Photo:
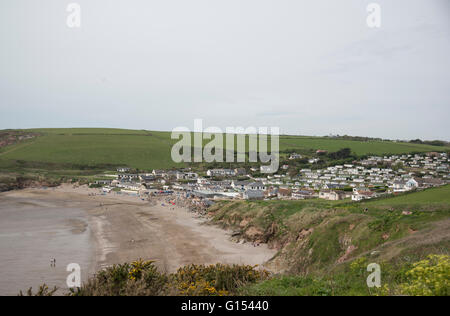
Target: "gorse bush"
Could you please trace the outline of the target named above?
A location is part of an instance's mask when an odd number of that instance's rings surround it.
[[[408,282],[401,285],[401,288],[404,293],[408,295],[421,296],[446,296],[450,295],[450,256],[446,255],[429,255],[426,259],[415,263],[414,264],[412,269],[406,272],[406,277],[408,278]]]
[[[45,284],[41,285],[37,291],[38,292],[33,293],[31,286],[24,294],[21,290],[18,295],[19,296],[53,296],[58,289],[55,287],[51,289]]]
[[[105,269],[101,271],[81,287],[76,289],[72,289],[69,295],[76,296],[149,296],[165,295],[168,291],[167,283],[168,277],[164,274],[158,272],[152,261],[147,261],[139,260],[134,262],[116,265]]]
[[[269,272],[264,270],[260,271],[256,270],[256,266],[242,265],[233,265],[231,266],[220,264],[206,266],[192,264],[179,269],[176,273],[172,275],[172,282],[180,292],[181,295],[228,295],[236,290],[240,286],[245,284],[257,282],[268,278]]]
[[[134,262],[116,265],[105,269],[89,280],[79,288],[71,290],[69,295],[74,296],[148,296],[171,295],[196,296],[220,296],[233,294],[237,288],[243,285],[266,279],[270,274],[266,271],[257,271],[254,266],[235,265],[231,266],[220,264],[207,266],[201,265],[189,265],[179,269],[176,273],[170,274],[163,274],[158,271],[153,261],[148,261],[138,260]]]
[[[351,262],[350,267],[351,272],[359,276],[363,276],[366,272],[367,267],[368,263],[367,258],[364,257],[360,257]]]

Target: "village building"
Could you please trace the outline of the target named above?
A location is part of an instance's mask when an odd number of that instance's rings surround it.
[[[252,182],[248,184],[245,187],[246,190],[251,190],[256,191],[254,190],[262,191],[266,190],[266,186],[261,182]]]
[[[209,169],[206,174],[210,177],[224,177],[233,176],[235,175],[235,171],[231,169]]]
[[[252,182],[248,180],[244,181],[232,180],[231,185],[232,188],[234,189],[241,190],[245,190],[245,187],[251,183],[253,183]]]
[[[286,199],[291,198],[292,190],[289,188],[279,188],[277,193],[277,197],[280,199]]]
[[[118,180],[122,182],[131,182],[138,181],[139,179],[139,175],[137,174],[118,174]]]
[[[264,192],[260,190],[246,190],[243,194],[243,198],[247,200],[263,200],[264,198]]]
[[[353,201],[359,201],[376,197],[376,195],[374,192],[363,190],[355,190],[357,191],[353,191],[352,198]]]
[[[289,158],[289,160],[302,159],[302,155],[296,153],[292,153]]]
[[[308,199],[313,198],[316,196],[315,191],[311,190],[295,190],[297,191],[293,191],[291,195],[293,199]]]
[[[345,193],[341,191],[325,190],[321,190],[319,193],[319,198],[329,200],[335,201],[336,200],[341,200],[345,198]]]
[[[245,168],[238,168],[234,169],[234,175],[237,176],[244,176],[248,173],[247,172]]]

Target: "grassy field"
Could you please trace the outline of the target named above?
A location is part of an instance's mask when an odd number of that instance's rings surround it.
[[[434,204],[450,204],[450,185],[445,186],[431,189],[415,193],[405,194],[398,196],[386,199],[369,201],[370,202],[363,203],[363,205],[374,206],[393,205],[392,206],[406,205],[410,205],[419,206],[424,205],[428,206]]]
[[[140,130],[106,129],[87,128],[83,129],[77,128],[73,129],[39,129],[29,130],[43,134],[35,139],[0,149],[0,168],[5,169],[18,167],[17,161],[26,162],[41,163],[40,167],[45,169],[45,164],[49,164],[48,168],[66,168],[71,164],[77,167],[89,167],[102,166],[106,169],[121,165],[146,170],[163,168],[180,167],[181,165],[173,162],[170,156],[172,146],[178,140],[171,140],[169,132],[157,132]],[[357,155],[420,152],[447,150],[449,148],[414,144],[375,141],[363,142],[314,137],[280,136],[280,151],[286,151],[311,152],[318,149],[333,151],[348,147]]]
[[[439,151],[443,151],[443,147],[440,147],[419,144],[384,141],[370,141],[366,142],[358,141],[334,139],[318,137],[288,136],[280,136],[280,150],[294,149],[299,150],[320,149],[330,151],[330,152],[337,151],[343,148],[351,148],[354,153],[358,155],[365,155],[372,154],[376,155],[389,154],[398,154],[414,152]]]

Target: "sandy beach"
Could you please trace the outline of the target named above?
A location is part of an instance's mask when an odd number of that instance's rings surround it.
[[[6,230],[8,218],[4,214],[14,214],[13,210],[19,204],[28,206],[28,212],[39,218],[39,214],[34,205],[38,205],[44,209],[55,207],[56,217],[64,215],[65,236],[70,235],[83,240],[72,249],[63,261],[77,262],[80,258],[85,261],[83,279],[100,269],[113,264],[127,262],[141,258],[147,260],[154,260],[161,271],[172,272],[181,266],[192,263],[201,264],[210,264],[217,263],[262,265],[277,252],[264,245],[255,247],[250,244],[238,244],[230,240],[230,233],[218,227],[207,224],[206,220],[182,207],[175,206],[163,206],[161,201],[150,203],[135,196],[129,196],[112,192],[103,196],[99,189],[90,189],[86,186],[76,187],[66,184],[56,188],[38,189],[29,189],[8,192],[0,194],[0,217]],[[57,285],[61,285],[69,273],[63,270],[57,274],[61,281]],[[9,287],[3,280],[0,287],[0,293]],[[46,231],[46,239],[59,224]],[[0,238],[0,245],[6,249],[6,238],[2,244]],[[20,256],[26,261],[27,252]],[[65,216],[68,210],[73,210],[71,215]],[[70,253],[77,254],[71,261]],[[59,250],[53,249],[56,257]],[[1,273],[7,273],[4,266]],[[2,256],[2,262],[8,259]],[[22,282],[15,282],[17,287]],[[6,237],[11,237],[12,231]],[[54,242],[55,235],[50,241]]]

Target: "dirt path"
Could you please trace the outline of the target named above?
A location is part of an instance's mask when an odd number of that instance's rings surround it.
[[[8,150],[1,152],[0,151],[0,156],[4,155],[17,150],[20,149],[21,149],[34,143],[34,141],[31,141],[31,142],[23,144],[24,145],[15,146],[16,144],[12,145],[14,147]]]

